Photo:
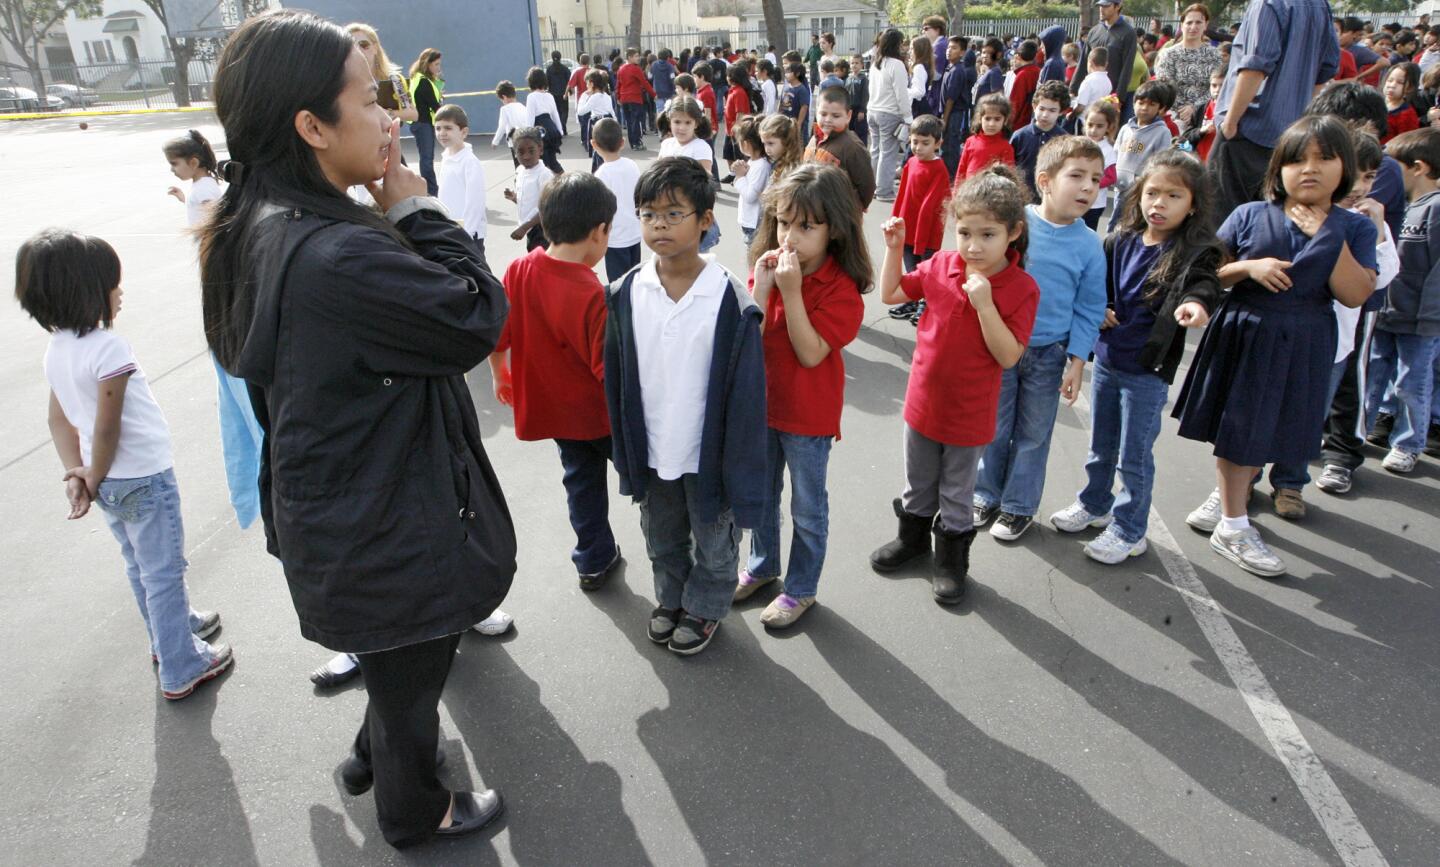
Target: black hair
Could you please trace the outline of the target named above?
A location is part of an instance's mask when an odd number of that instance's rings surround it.
[[[1033,42],[1027,40],[1021,44],[1017,50],[1018,56],[1024,61],[1028,63],[1034,60],[1038,53],[1038,46]]]
[[[900,30],[893,28],[887,28],[876,39],[873,64],[877,71],[885,58],[901,59],[902,48],[904,37]]]
[[[502,80],[496,86],[495,90],[497,97],[517,98],[517,93],[516,88],[512,82],[508,80]]]
[[[1042,99],[1057,102],[1062,113],[1070,109],[1070,96],[1069,89],[1063,81],[1052,80],[1041,83],[1036,89],[1032,99],[1032,104],[1038,104]]]
[[[200,260],[203,319],[207,342],[224,369],[233,370],[250,328],[258,286],[252,277],[258,257],[251,246],[261,211],[267,206],[279,205],[334,221],[356,224],[380,232],[408,249],[410,244],[381,214],[352,200],[324,174],[314,151],[296,131],[295,116],[308,110],[322,123],[333,125],[341,120],[338,99],[346,84],[345,65],[355,47],[350,34],[336,24],[307,12],[287,9],[268,12],[247,19],[224,43],[214,81],[214,112],[223,127],[231,160],[226,172],[231,182],[200,231]]]
[[[1388,125],[1388,109],[1383,96],[1377,89],[1355,81],[1330,83],[1310,102],[1305,111],[1305,115],[1329,115],[1358,124],[1368,124],[1373,127],[1372,132],[1377,135],[1385,135]]]
[[[819,95],[822,101],[840,105],[848,111],[850,108],[850,95],[848,90],[844,86],[836,85],[832,85],[823,89]]]
[[[171,139],[163,147],[163,152],[167,159],[196,159],[199,167],[216,180],[220,179],[219,165],[215,154],[207,139],[198,130],[190,129],[186,135]]]
[[[806,73],[806,69],[803,63],[796,62],[786,65],[786,72],[795,75],[800,84],[807,84]]]
[[[663,134],[670,134],[670,128],[669,119],[672,114],[683,114],[693,120],[696,125],[695,135],[697,139],[708,141],[713,132],[708,113],[702,105],[695,98],[687,96],[677,96],[668,102],[664,114],[657,119],[657,126],[660,126]]]
[[[1331,203],[1342,201],[1349,193],[1355,173],[1355,160],[1350,128],[1339,118],[1329,115],[1305,115],[1289,126],[1277,141],[1267,168],[1263,189],[1266,201],[1283,206],[1288,194],[1283,185],[1281,171],[1284,166],[1302,162],[1311,144],[1317,144],[1324,159],[1339,158],[1342,164],[1341,180],[1331,195]]]
[[[469,129],[468,114],[458,105],[449,102],[436,110],[433,120],[437,123],[444,121],[452,123],[460,129]]]
[[[766,73],[768,79],[773,81],[776,75],[775,65],[767,58],[758,61],[756,67],[757,71],[762,71]]]
[[[1382,78],[1382,85],[1398,69],[1405,77],[1405,89],[1401,100],[1407,99],[1419,89],[1421,72],[1417,63],[1405,61],[1393,65],[1386,69]]]
[[[18,301],[27,314],[49,332],[72,329],[82,337],[100,327],[109,328],[112,323],[110,293],[120,284],[121,264],[115,250],[104,239],[64,229],[46,229],[21,244],[16,256],[15,294]]]
[[[553,50],[550,55],[552,62],[556,62],[560,61],[562,56],[561,52],[557,50]]]
[[[618,122],[609,116],[595,122],[590,129],[593,144],[605,151],[610,152],[619,152],[623,145],[623,132]]]
[[[1341,32],[1350,32],[1363,31],[1364,27],[1364,22],[1359,18],[1355,16],[1345,16],[1340,22]]]
[[[847,78],[852,70],[849,61],[843,58],[837,58],[834,64],[835,70],[838,73],[843,71]]]
[[[544,142],[544,132],[539,126],[526,126],[514,130],[511,135],[511,146],[515,148],[518,154],[518,147],[520,142],[527,140],[534,142],[543,152]]]
[[[1408,168],[1419,161],[1423,161],[1428,167],[1427,177],[1433,180],[1440,177],[1440,130],[1427,126],[1401,134],[1388,142],[1386,150],[1389,155]]]
[[[1089,57],[1089,66],[1106,66],[1108,63],[1108,49],[1104,46],[1097,46],[1091,50]]]
[[[1161,113],[1169,110],[1173,105],[1176,95],[1175,87],[1168,82],[1161,80],[1152,79],[1146,81],[1135,91],[1134,100],[1147,100],[1156,102],[1161,106]]]
[[[944,128],[939,118],[933,115],[925,114],[915,118],[911,126],[910,132],[911,136],[927,136],[939,142],[944,138]]]
[[[1355,151],[1356,171],[1360,173],[1378,170],[1383,161],[1384,150],[1380,145],[1377,138],[1367,131],[1357,129],[1352,131],[1352,139]]]
[[[636,182],[634,205],[638,208],[661,201],[667,197],[683,196],[694,208],[698,216],[714,210],[714,192],[711,186],[711,174],[695,160],[682,156],[661,158],[652,162]]]
[[[543,69],[538,66],[532,66],[527,74],[526,82],[528,87],[533,91],[544,90],[547,88],[547,78]]]
[[[588,172],[568,172],[554,176],[542,189],[539,206],[539,215],[546,238],[553,244],[577,243],[586,239],[597,226],[612,224],[617,208],[616,197],[603,181]]]
[[[1140,174],[1121,202],[1121,232],[1138,234],[1146,231],[1148,224],[1142,206],[1143,189],[1152,177],[1162,174],[1176,176],[1191,193],[1191,211],[1171,237],[1171,242],[1155,261],[1145,279],[1148,287],[1143,297],[1150,301],[1166,292],[1167,287],[1182,276],[1181,271],[1203,251],[1210,251],[1212,261],[1217,263],[1224,260],[1226,253],[1216,237],[1212,220],[1214,206],[1214,185],[1209,182],[1204,165],[1190,153],[1173,149],[1157,152],[1146,161]]]

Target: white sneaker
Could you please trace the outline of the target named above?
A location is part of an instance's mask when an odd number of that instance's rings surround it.
[[[1407,474],[1413,471],[1417,462],[1417,454],[1392,448],[1382,462],[1382,467],[1386,470],[1394,473]]]
[[[1142,537],[1138,542],[1132,543],[1126,542],[1119,534],[1117,528],[1112,525],[1084,546],[1086,555],[1099,562],[1109,565],[1114,565],[1122,562],[1128,558],[1142,555],[1149,549],[1146,539]]]
[[[1212,533],[1219,524],[1222,517],[1221,499],[1219,489],[1215,488],[1203,503],[1186,517],[1186,523],[1196,530],[1207,533]]]
[[[502,635],[511,629],[513,625],[513,617],[497,608],[489,617],[473,625],[472,629],[483,635],[492,636]]]
[[[1277,577],[1285,574],[1287,570],[1283,560],[1271,551],[1261,538],[1258,529],[1253,526],[1229,534],[1218,525],[1211,535],[1211,548],[1245,570],[1262,577]]]
[[[1096,515],[1089,512],[1080,502],[1076,501],[1064,509],[1051,515],[1049,520],[1056,529],[1068,533],[1076,533],[1088,528],[1106,528],[1113,522],[1113,514]]]

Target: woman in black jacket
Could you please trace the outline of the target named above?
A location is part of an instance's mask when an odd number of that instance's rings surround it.
[[[356,652],[368,687],[368,708],[341,778],[353,794],[375,786],[378,820],[385,839],[395,846],[476,830],[501,811],[498,793],[448,792],[437,780],[438,703],[461,632],[491,612],[506,594],[515,569],[513,524],[481,443],[476,414],[462,375],[490,354],[507,314],[506,298],[467,233],[448,219],[421,179],[399,163],[398,126],[375,101],[376,85],[364,57],[344,30],[307,12],[280,11],[251,18],[228,40],[215,81],[216,111],[230,148],[229,186],[201,239],[203,311],[208,343],[226,369],[246,379],[265,437],[260,484],[268,549],[281,560],[304,637],[337,651]],[[365,183],[384,216],[352,202],[345,190]]]

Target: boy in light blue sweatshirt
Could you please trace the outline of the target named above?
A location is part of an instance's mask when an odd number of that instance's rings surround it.
[[[1032,336],[1018,364],[1003,372],[995,437],[981,458],[973,499],[974,523],[977,528],[996,518],[989,532],[997,539],[1011,541],[1019,538],[1031,524],[1040,503],[1053,428],[1061,395],[1072,405],[1080,394],[1084,366],[1098,337],[1106,306],[1106,263],[1101,242],[1082,220],[1097,196],[1105,161],[1097,143],[1080,136],[1060,136],[1043,145],[1036,160],[1036,184],[1042,203],[1027,208],[1029,240],[1025,269],[1040,287],[1040,300]]]

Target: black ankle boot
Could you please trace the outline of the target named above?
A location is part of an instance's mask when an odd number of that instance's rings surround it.
[[[963,599],[968,573],[970,548],[976,535],[975,528],[959,533],[944,530],[937,517],[934,529],[935,548],[934,567],[932,578],[932,593],[936,601],[945,605],[956,604]]]
[[[906,564],[930,551],[929,527],[932,519],[908,513],[903,509],[900,498],[896,498],[893,502],[894,511],[899,520],[898,537],[872,552],[870,560],[873,569],[883,572],[890,572],[898,569]]]

